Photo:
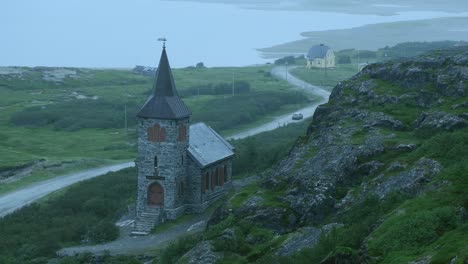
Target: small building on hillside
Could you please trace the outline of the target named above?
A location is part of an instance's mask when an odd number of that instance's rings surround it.
[[[155,76],[152,93],[137,114],[138,144],[138,153],[136,164],[138,177],[137,190],[136,215],[133,235],[147,235],[153,227],[169,219],[175,219],[185,213],[200,213],[219,198],[226,194],[231,185],[232,179],[232,160],[234,156],[234,147],[210,127],[203,123],[190,124],[191,112],[178,95],[166,52],[165,46]]]
[[[323,44],[318,45],[314,46],[313,47],[309,49],[307,56],[306,54],[307,63],[306,67],[309,69],[314,67],[319,68],[332,68],[336,67],[335,56],[333,50],[329,47]]]

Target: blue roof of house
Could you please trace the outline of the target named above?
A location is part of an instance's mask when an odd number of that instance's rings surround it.
[[[309,49],[309,51],[307,55],[307,59],[308,58],[311,60],[318,58],[325,58],[325,57],[327,53],[331,48],[323,44],[321,44],[319,45],[313,46],[313,47]]]
[[[226,140],[210,127],[203,123],[197,123],[190,126],[189,133],[189,142],[188,153],[201,167],[205,167],[212,164],[217,162],[234,156],[234,152],[235,148],[230,144]]]

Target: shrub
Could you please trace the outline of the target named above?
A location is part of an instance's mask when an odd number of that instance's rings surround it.
[[[35,203],[23,208],[12,214],[0,219],[1,240],[0,238],[0,255],[6,259],[10,258],[15,259],[16,263],[33,263],[32,260],[42,257],[53,257],[58,249],[64,245],[77,244],[83,242],[103,242],[115,239],[118,235],[118,228],[112,223],[118,218],[120,213],[136,195],[134,186],[136,185],[135,168],[130,168],[117,172],[109,173],[99,177],[79,183],[70,187],[61,195],[50,199],[39,204]],[[108,209],[103,211],[103,204],[106,200]]]
[[[389,253],[390,251],[411,250],[417,249],[423,246],[430,244],[446,231],[455,228],[457,223],[455,209],[452,207],[440,207],[433,210],[425,210],[395,217],[389,221],[386,222],[376,230],[375,238],[369,242],[369,251],[374,255],[383,255]]]
[[[91,227],[91,228],[86,236],[89,240],[90,241],[96,243],[101,243],[114,240],[118,238],[119,234],[119,230],[118,227],[116,227],[114,223],[107,220],[102,220],[104,221],[101,221],[97,224]]]
[[[194,247],[197,243],[201,241],[201,236],[197,234],[188,235],[178,239],[174,242],[170,243],[168,247],[163,250],[160,256],[158,263],[167,264],[175,263],[187,252]]]
[[[351,62],[351,57],[347,55],[342,55],[338,56],[337,62],[340,64],[350,64]]]
[[[274,64],[279,65],[289,64],[290,65],[295,64],[296,60],[294,56],[286,56],[286,57],[275,60]]]
[[[30,107],[13,114],[10,119],[10,123],[17,126],[34,127],[52,126],[54,128],[60,130],[74,131],[85,128],[122,128],[124,125],[124,106],[122,103],[99,100],[77,100],[79,101],[62,102],[45,106]],[[128,116],[134,116],[138,108],[135,103],[128,103]],[[128,125],[134,125],[136,122],[135,118],[128,118]]]

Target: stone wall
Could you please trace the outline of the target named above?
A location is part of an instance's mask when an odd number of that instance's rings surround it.
[[[138,225],[141,221],[150,222],[154,215],[154,225],[163,222],[167,219],[175,219],[185,213],[200,213],[217,200],[225,195],[231,186],[232,178],[232,159],[224,160],[202,169],[198,165],[187,153],[189,138],[189,119],[179,120],[167,120],[138,118],[138,155],[136,162],[138,173],[138,188],[136,212],[136,220]],[[164,207],[148,206],[148,187],[156,182],[164,189]],[[225,175],[224,185],[219,183],[211,189],[211,176],[209,180],[209,187],[202,193],[202,176],[207,172],[216,173],[216,169],[226,167],[223,171]],[[180,132],[185,132],[185,137],[179,136]],[[157,157],[157,168],[155,171],[155,157]],[[183,124],[187,129],[180,128]]]
[[[179,126],[184,125],[188,127],[189,123],[189,119],[179,120],[167,120],[138,118],[138,155],[136,162],[138,171],[137,217],[143,212],[146,211],[148,204],[147,200],[148,188],[153,182],[157,182],[163,187],[164,193],[164,209],[174,209],[183,205],[185,200],[184,196],[179,194],[180,186],[186,184],[186,175],[185,162],[187,162],[186,150],[188,146],[189,134],[187,128],[184,142],[178,140]],[[152,128],[156,125],[159,125],[159,129],[164,130],[164,135],[152,138],[153,141],[148,140],[148,129]],[[156,156],[158,163],[156,174],[154,166]],[[160,179],[150,179],[155,176],[164,177],[164,180]]]

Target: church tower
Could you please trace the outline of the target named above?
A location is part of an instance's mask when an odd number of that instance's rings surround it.
[[[174,219],[179,215],[184,213],[185,195],[187,184],[187,172],[185,164],[187,160],[187,151],[189,140],[189,132],[191,112],[178,95],[165,48],[163,47],[159,65],[156,71],[152,93],[140,110],[137,115],[138,143],[138,155],[136,161],[138,173],[138,182],[135,229],[134,234],[146,234],[156,225],[167,219]]]

